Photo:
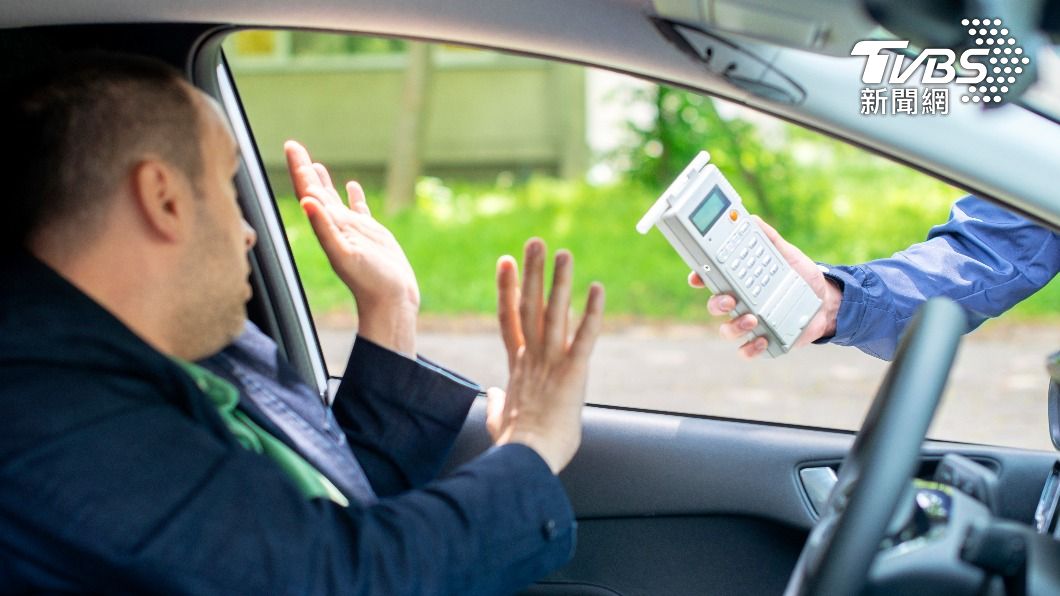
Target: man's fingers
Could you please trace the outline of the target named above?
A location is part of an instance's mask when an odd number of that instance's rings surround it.
[[[595,282],[590,285],[585,311],[570,348],[570,355],[577,361],[586,362],[591,353],[602,326],[605,297],[604,286]]]
[[[730,295],[724,294],[717,294],[710,297],[707,304],[709,313],[714,316],[721,316],[729,314],[735,308],[736,304],[735,298]]]
[[[768,340],[763,337],[758,337],[742,345],[739,349],[739,354],[748,359],[756,357],[763,353],[768,348]]]
[[[350,180],[346,184],[346,190],[350,209],[357,212],[369,215],[370,211],[366,201],[366,196],[362,187],[357,181]]]
[[[308,167],[312,169],[312,175],[316,177],[317,182],[310,186],[309,190],[321,199],[327,206],[336,206],[345,207],[338,192],[335,188],[326,167],[319,163],[313,163]],[[304,169],[306,166],[300,166]]]
[[[752,218],[757,224],[771,242],[783,253],[785,253],[790,245],[779,233],[776,229],[756,215],[751,215]]]
[[[525,347],[532,352],[536,352],[540,346],[541,327],[544,304],[543,297],[543,272],[546,247],[544,242],[539,238],[532,238],[525,244],[524,265],[524,274],[519,309]]]
[[[318,173],[313,167],[308,151],[296,141],[289,140],[284,143],[284,150],[289,172],[296,196],[300,198],[309,194],[308,187],[314,184],[321,184]]]
[[[338,250],[337,239],[339,232],[325,206],[315,197],[309,196],[301,199],[300,204],[308,218],[320,244],[330,258],[334,251]]]
[[[562,354],[561,350],[566,346],[566,318],[570,308],[571,285],[573,273],[573,256],[567,251],[561,250],[556,252],[552,284],[546,309],[544,323],[544,347],[547,351]]]
[[[696,272],[689,272],[688,279],[688,283],[691,287],[698,288],[706,288],[705,284]]]
[[[748,313],[728,322],[721,324],[719,328],[720,335],[727,340],[735,340],[741,338],[756,327],[758,323],[757,318],[752,314]]]
[[[327,168],[322,163],[314,162],[312,167],[319,180],[329,204],[344,206],[342,199],[334,185]]]
[[[327,188],[335,188],[327,168],[324,165],[318,162],[313,162],[312,166],[320,180],[322,185],[323,185]]]
[[[497,263],[498,311],[498,317],[502,339],[508,354],[510,369],[514,364],[514,359],[520,346],[524,345],[520,320],[519,305],[520,294],[518,274],[518,267],[513,257],[506,255],[500,258]]]

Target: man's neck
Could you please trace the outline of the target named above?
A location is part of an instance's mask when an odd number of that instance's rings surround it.
[[[165,355],[186,358],[171,342],[166,331],[166,321],[172,319],[167,315],[165,292],[160,292],[157,280],[160,269],[149,264],[150,259],[142,252],[112,243],[96,242],[76,254],[66,251],[49,250],[39,246],[31,246],[30,252],[36,257],[118,319],[148,344]]]

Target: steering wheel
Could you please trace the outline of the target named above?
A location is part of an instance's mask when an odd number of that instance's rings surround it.
[[[851,449],[841,465],[838,479],[820,519],[807,539],[785,592],[785,596],[853,595],[861,591],[881,542],[903,494],[908,490],[918,466],[921,446],[940,399],[962,335],[967,329],[967,317],[957,304],[947,298],[933,298],[922,306],[907,328],[900,345]]]

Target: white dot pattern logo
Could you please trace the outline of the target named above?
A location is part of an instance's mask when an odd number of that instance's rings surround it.
[[[1000,103],[1010,88],[1006,85],[999,86],[993,83],[1012,85],[1017,81],[1015,75],[1022,74],[1023,68],[1017,65],[1026,65],[1030,63],[1030,58],[1022,55],[1024,50],[1017,45],[1017,39],[1010,35],[1009,29],[1002,26],[1001,18],[963,19],[961,25],[968,28],[968,33],[973,39],[976,47],[988,46],[987,51],[991,53],[987,70],[986,85],[969,85],[968,94],[961,97],[962,103]]]

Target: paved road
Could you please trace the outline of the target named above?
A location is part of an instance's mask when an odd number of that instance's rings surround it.
[[[685,326],[625,326],[603,334],[594,354],[588,393],[588,402],[835,428],[858,428],[887,365],[854,349],[831,346],[811,346],[774,360],[745,361],[737,357],[732,346],[700,328]],[[1045,326],[1013,325],[987,327],[972,334],[964,342],[940,412],[929,434],[936,438],[1052,450],[1047,428],[1045,355],[1060,348],[1060,325]],[[421,353],[487,385],[505,386],[506,360],[501,342],[494,332],[481,329],[474,331],[423,331],[418,342]],[[329,327],[320,332],[330,370],[335,374],[343,369],[354,331],[349,327]]]

